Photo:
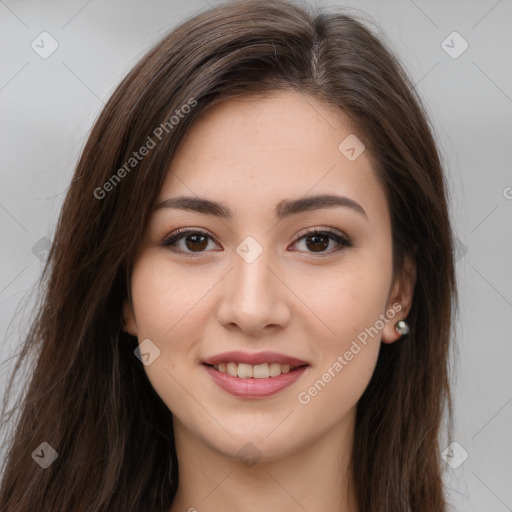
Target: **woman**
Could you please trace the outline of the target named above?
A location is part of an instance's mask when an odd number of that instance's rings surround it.
[[[159,511],[302,510],[438,512],[446,510],[438,436],[445,411],[451,419],[448,361],[455,290],[451,232],[443,173],[427,117],[405,71],[382,41],[354,17],[339,13],[314,13],[291,2],[246,0],[219,5],[184,22],[153,48],[123,80],[97,120],[81,156],[63,206],[44,276],[45,294],[21,356],[37,348],[38,359],[13,434],[1,488],[1,511]]]

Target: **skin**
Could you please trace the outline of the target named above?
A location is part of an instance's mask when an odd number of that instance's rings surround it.
[[[225,101],[209,109],[193,126],[174,158],[156,203],[181,195],[198,196],[223,203],[234,212],[232,220],[190,211],[163,208],[154,211],[137,256],[131,280],[132,302],[124,302],[125,330],[142,341],[148,338],[160,349],[160,356],[143,368],[156,391],[172,412],[180,474],[178,493],[170,511],[298,511],[308,510],[357,511],[357,506],[351,485],[350,461],[357,404],[374,371],[381,343],[394,343],[401,337],[394,329],[395,322],[408,316],[415,279],[414,263],[407,259],[403,269],[393,277],[390,213],[384,191],[373,170],[367,150],[350,162],[337,147],[352,132],[345,116],[328,106],[293,91],[278,91],[265,98],[245,97]],[[233,349],[252,353],[269,350],[297,357],[310,364],[306,372],[291,386],[268,398],[253,399],[231,396],[215,384],[200,362],[205,358]],[[359,334],[372,325],[395,304],[403,307],[308,404],[299,403],[298,394],[307,390],[348,350]],[[360,204],[367,215],[345,206],[303,212],[277,221],[275,207],[282,199],[295,199],[323,193],[344,195]],[[335,240],[322,238],[328,246],[316,250],[311,238],[301,238],[305,228],[330,228],[349,237],[353,245],[332,253],[339,245]],[[211,236],[205,242],[183,238],[172,248],[159,245],[171,232],[185,227],[201,229]],[[264,252],[249,264],[235,250],[247,236],[254,237]],[[236,455],[249,441],[257,448],[257,463],[249,467]]]

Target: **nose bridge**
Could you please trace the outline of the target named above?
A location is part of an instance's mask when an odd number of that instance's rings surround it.
[[[248,303],[256,301],[262,304],[262,301],[270,299],[270,287],[272,287],[271,278],[270,263],[268,255],[269,251],[265,250],[258,256],[254,260],[246,259],[238,253],[234,258],[234,284],[234,291],[238,298],[242,299]]]
[[[272,258],[272,251],[260,244],[256,245],[254,240],[247,239],[238,246],[232,262],[233,269],[228,276],[225,284],[221,307],[219,311],[219,320],[225,324],[236,324],[245,331],[258,331],[268,325],[284,324],[288,321],[289,313],[282,283],[274,275],[276,264]]]

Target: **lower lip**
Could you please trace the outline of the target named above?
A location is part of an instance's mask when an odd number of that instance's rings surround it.
[[[244,378],[234,377],[226,373],[221,372],[208,365],[203,365],[210,376],[216,383],[221,388],[234,396],[248,398],[260,398],[270,396],[290,386],[299,379],[302,374],[307,370],[308,366],[303,366],[295,369],[287,373],[282,374],[276,377],[271,377],[263,379],[253,378]]]

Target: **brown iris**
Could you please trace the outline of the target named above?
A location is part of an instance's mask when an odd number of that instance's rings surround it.
[[[329,236],[322,234],[314,234],[306,237],[306,243],[309,249],[313,249],[312,253],[313,252],[320,252],[328,247],[329,243]],[[314,240],[312,245],[308,241],[308,240]],[[320,251],[316,250],[320,248]]]
[[[203,250],[207,247],[208,243],[208,236],[200,234],[190,234],[185,238],[186,242],[185,242],[188,249],[194,252],[199,252]],[[192,240],[191,244],[189,242]]]

